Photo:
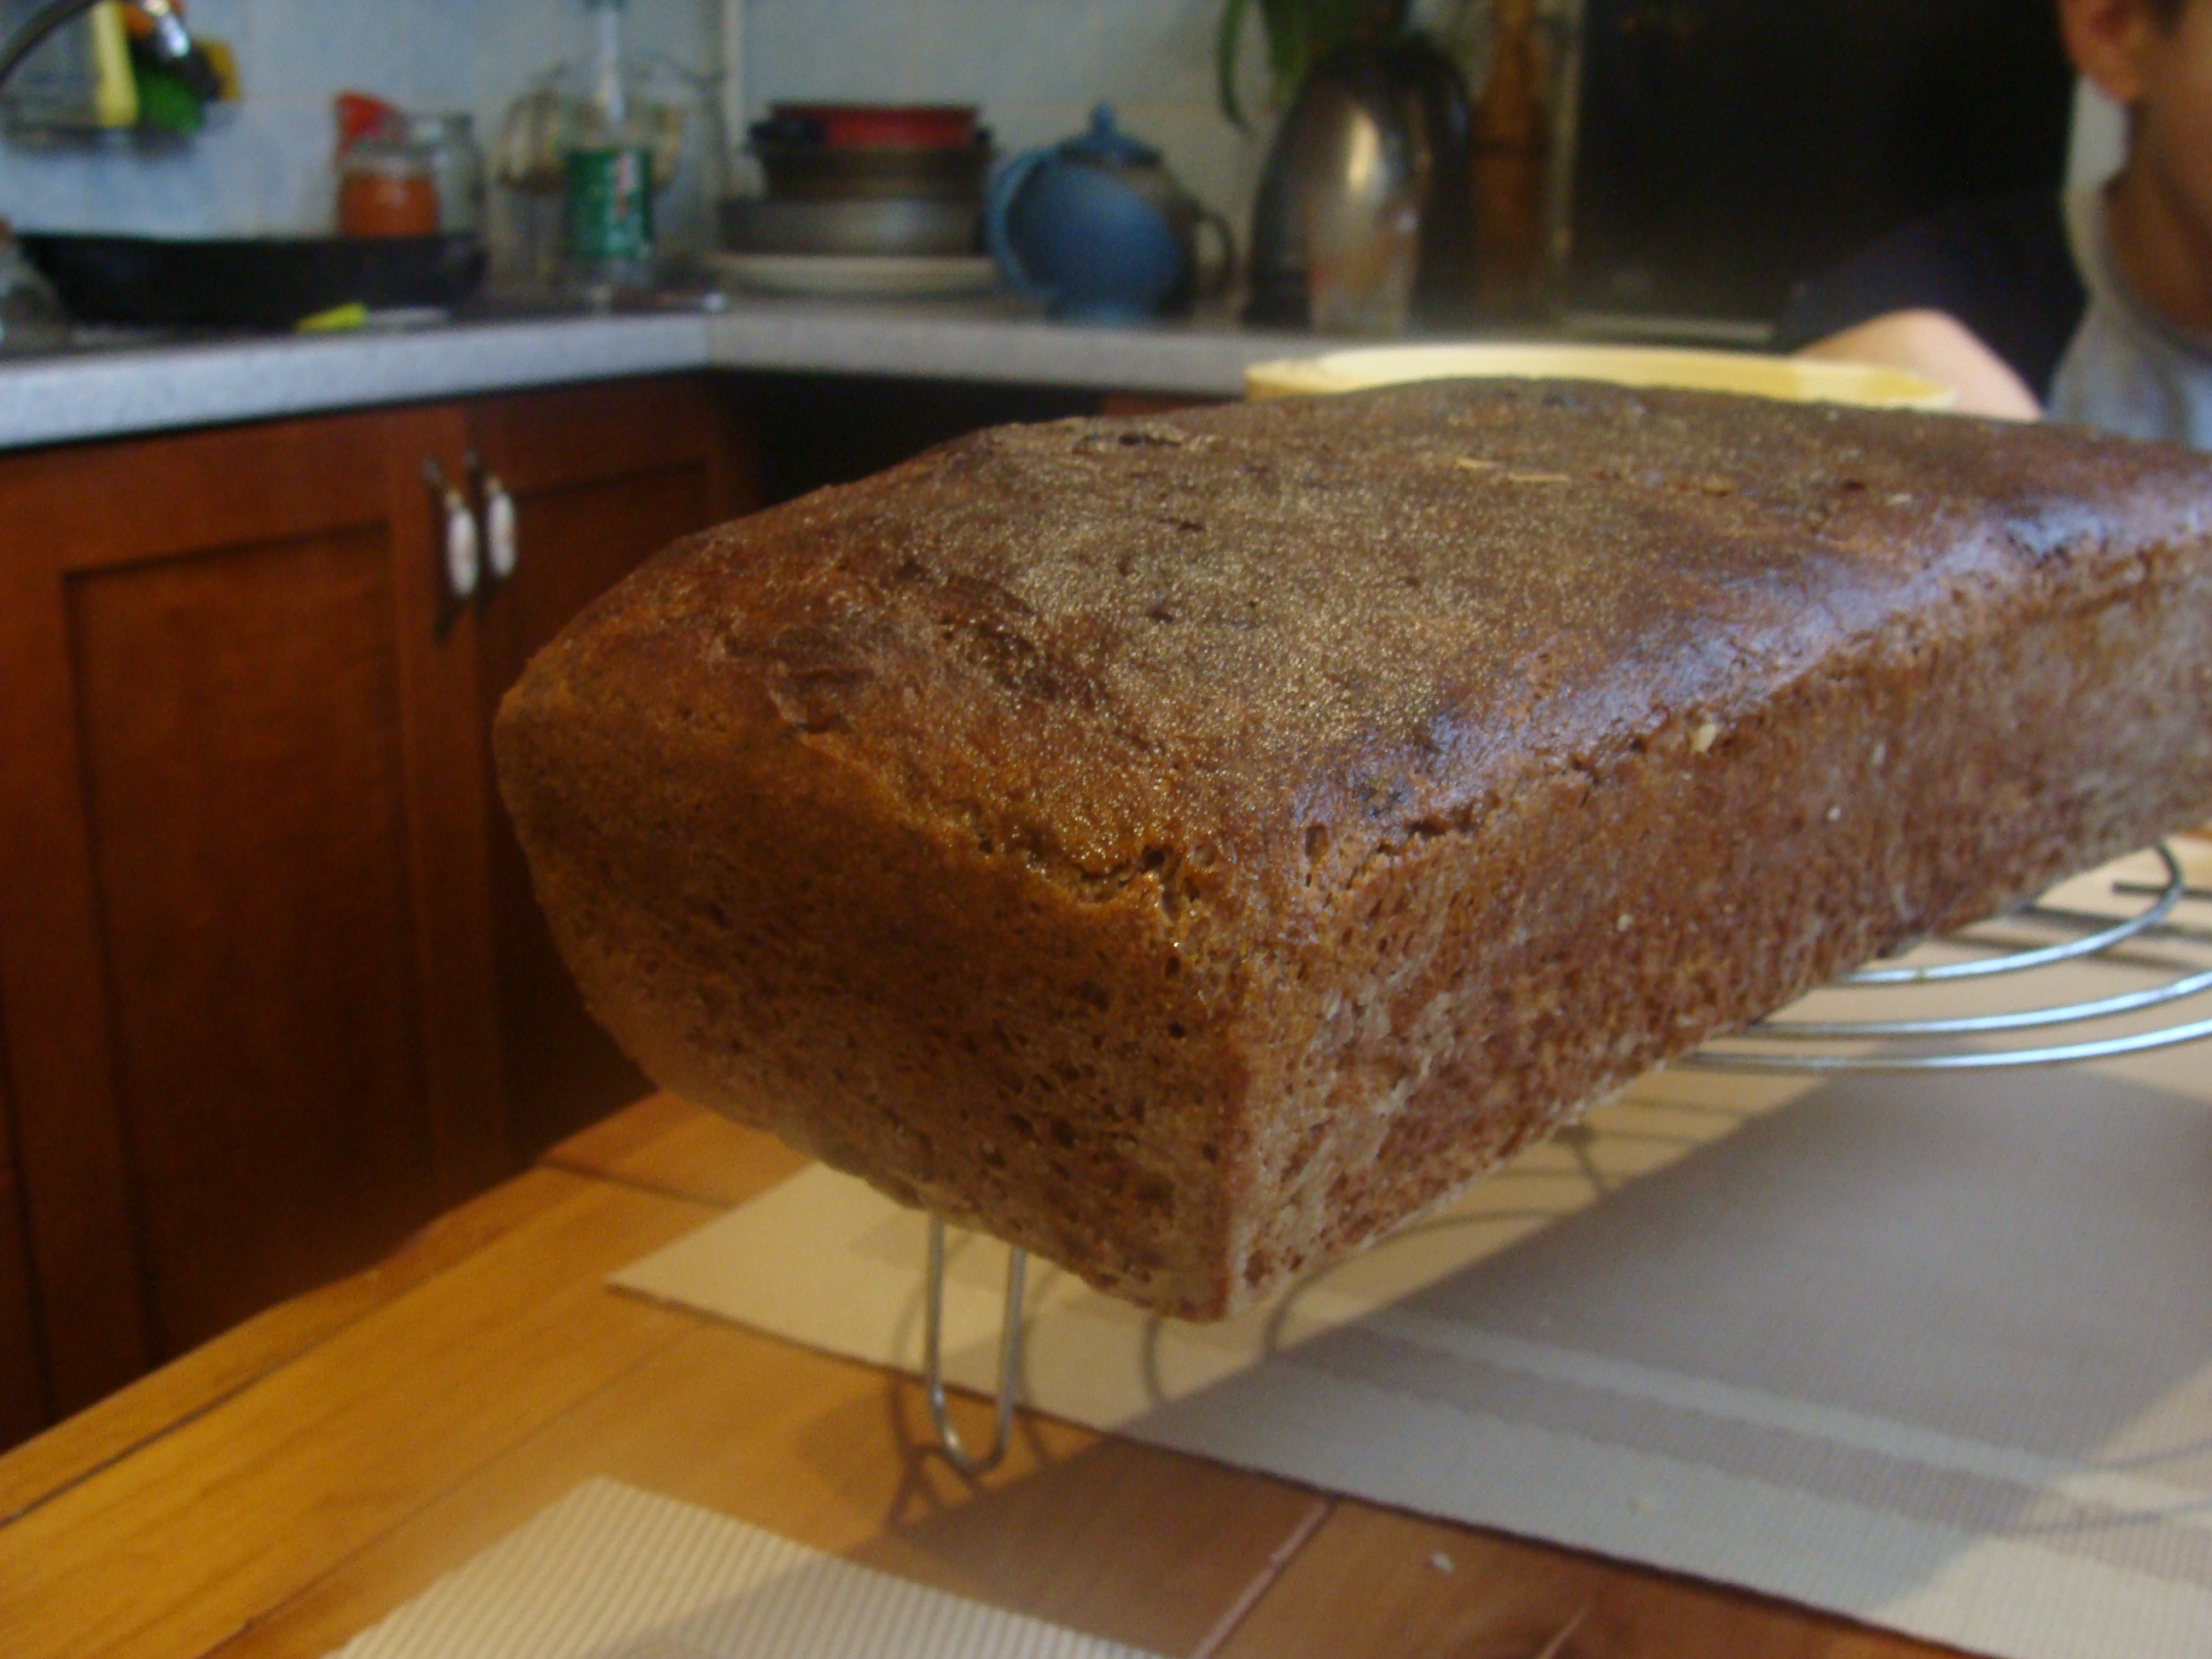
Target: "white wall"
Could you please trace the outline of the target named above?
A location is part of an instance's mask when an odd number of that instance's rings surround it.
[[[583,0],[192,0],[194,26],[234,46],[246,95],[231,123],[173,155],[35,152],[0,145],[0,212],[26,228],[196,234],[301,232],[327,229],[331,210],[330,97],[354,86],[416,107],[471,107],[487,143],[506,105],[542,68],[587,50]],[[1243,220],[1264,151],[1261,138],[1240,134],[1218,115],[1212,85],[1212,36],[1220,0],[745,0],[744,94],[755,113],[773,100],[804,98],[978,102],[1006,153],[1077,131],[1097,100],[1111,100],[1126,127],[1163,149],[1171,167],[1202,198]],[[718,66],[722,0],[629,0],[632,40],[702,74]],[[1261,103],[1258,50],[1247,48],[1248,104]]]
[[[246,94],[231,123],[173,155],[35,152],[0,145],[0,212],[26,228],[203,234],[326,230],[331,212],[330,99],[340,88],[357,86],[413,107],[471,107],[487,144],[507,102],[542,69],[588,48],[583,0],[192,0],[194,26],[234,46]],[[1218,113],[1213,87],[1213,36],[1221,0],[743,0],[744,104],[757,114],[777,99],[977,102],[1006,154],[1079,131],[1095,102],[1110,100],[1127,129],[1159,147],[1184,183],[1242,224],[1264,155],[1264,137],[1238,132]],[[723,0],[629,0],[632,40],[704,75],[718,68]],[[1257,38],[1248,39],[1241,82],[1262,135],[1267,125]],[[1425,0],[1423,10],[1440,15],[1470,0]]]
[[[0,147],[0,213],[24,228],[182,234],[309,232],[330,228],[334,189],[328,166],[334,133],[330,100],[337,90],[357,87],[414,108],[473,108],[487,143],[506,105],[538,71],[588,47],[582,0],[192,0],[193,27],[230,43],[237,52],[245,96],[228,125],[206,132],[180,152],[159,156]],[[632,38],[641,51],[663,52],[702,73],[717,64],[717,33],[712,0],[630,0]]]

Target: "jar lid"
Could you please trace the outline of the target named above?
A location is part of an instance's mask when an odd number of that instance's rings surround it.
[[[342,173],[392,178],[426,177],[433,172],[434,158],[429,148],[411,140],[391,137],[367,137],[349,145],[338,160]]]

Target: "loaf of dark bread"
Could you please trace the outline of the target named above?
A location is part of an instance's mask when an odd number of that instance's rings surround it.
[[[1044,1254],[1109,1291],[1188,1317],[1220,1316],[1426,1206],[1633,1077],[1894,944],[1983,915],[2212,810],[2212,464],[2182,452],[2054,428],[1569,384],[1456,383],[1178,415],[996,429],[681,544],[616,589],[537,659],[500,714],[500,775],[549,917],[593,1009],[657,1079],[922,1205]]]

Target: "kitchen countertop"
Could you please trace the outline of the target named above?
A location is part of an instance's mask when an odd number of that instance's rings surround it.
[[[904,376],[1168,395],[1237,397],[1248,362],[1329,349],[1325,339],[1245,331],[1225,319],[1101,330],[1054,324],[1012,302],[868,303],[735,298],[720,310],[468,321],[416,329],[113,347],[0,362],[0,449],[511,390],[535,386],[708,368]]]
[[[272,1310],[0,1458],[0,1626],[10,1659],[311,1657],[331,1650],[587,1479],[602,1475],[720,1511],[867,1565],[1164,1654],[1242,1659],[1396,1658],[1622,1659],[1691,1653],[1819,1659],[1940,1659],[1941,1650],[1744,1593],[1382,1509],[1024,1414],[1006,1465],[971,1484],[918,1447],[927,1422],[913,1382],[609,1290],[604,1276],[804,1167],[778,1145],[664,1096],[644,1102],[558,1148],[534,1170],[444,1217],[378,1268]],[[963,1432],[986,1432],[979,1401],[955,1403]]]

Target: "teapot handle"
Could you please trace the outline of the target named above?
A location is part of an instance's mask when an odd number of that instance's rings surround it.
[[[1210,227],[1219,236],[1221,246],[1219,262],[1209,277],[1198,288],[1197,297],[1202,300],[1218,299],[1231,285],[1236,271],[1237,246],[1234,232],[1228,219],[1222,214],[1210,208],[1200,208],[1197,222],[1200,227]]]
[[[984,219],[987,245],[1006,283],[1021,295],[1050,302],[1057,292],[1037,282],[1024,267],[1012,244],[1007,221],[1012,204],[1036,167],[1053,155],[1053,146],[1034,148],[1014,157],[996,170],[989,183]]]

